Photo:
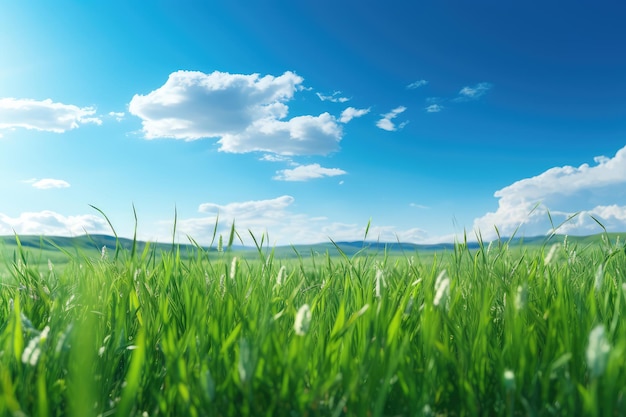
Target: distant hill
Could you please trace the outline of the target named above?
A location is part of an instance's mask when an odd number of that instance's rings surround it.
[[[276,256],[287,257],[306,256],[312,254],[324,254],[337,255],[341,252],[348,256],[352,256],[358,252],[398,254],[409,254],[417,252],[442,252],[454,250],[455,243],[419,244],[396,242],[347,241],[334,243],[329,241],[325,243],[271,247],[263,247],[264,252],[273,251]],[[19,237],[21,245],[25,248],[37,249],[45,251],[58,251],[58,247],[70,253],[100,251],[105,245],[110,251],[114,251],[117,245],[126,250],[131,250],[133,243],[133,239],[121,238],[117,239],[108,235],[84,235],[75,237],[41,236],[24,235]],[[560,242],[564,241],[565,235],[554,235],[549,240],[547,236],[538,236],[508,239],[502,237],[501,242],[508,242],[512,246],[538,246]],[[587,245],[601,243],[603,238],[604,234],[585,236],[568,236],[568,241],[573,244]],[[17,246],[15,236],[0,236],[0,249],[11,250]],[[255,247],[239,246],[232,246],[231,251],[245,255],[255,255],[257,251]],[[172,250],[172,243],[150,243],[150,247],[158,253]],[[183,255],[193,253],[198,249],[190,244],[177,244]],[[609,233],[608,237],[613,243],[618,239],[622,242],[626,242],[626,233]],[[142,241],[136,241],[136,249],[140,254],[144,249],[147,243]],[[476,242],[467,242],[468,249],[477,249],[481,246]],[[218,252],[215,247],[210,248],[204,247],[208,252]],[[484,242],[485,247],[490,242]]]

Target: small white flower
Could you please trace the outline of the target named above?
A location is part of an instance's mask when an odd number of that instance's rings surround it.
[[[310,325],[312,316],[310,308],[308,304],[303,304],[297,312],[294,324],[294,330],[297,336],[304,336],[308,332]]]
[[[103,245],[101,251],[101,260],[102,260],[106,259],[107,255],[107,249],[106,245]]]

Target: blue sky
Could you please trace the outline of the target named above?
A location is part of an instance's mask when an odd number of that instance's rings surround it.
[[[608,230],[626,231],[626,56],[621,52],[626,41],[626,7],[618,2],[554,4],[536,1],[523,2],[399,1],[233,2],[210,6],[201,1],[83,2],[62,0],[52,3],[8,1],[0,7],[0,196],[0,234],[73,235],[110,232],[105,221],[90,205],[105,211],[120,236],[132,236],[134,204],[140,238],[169,242],[176,211],[179,238],[189,235],[201,243],[209,243],[217,215],[224,230],[234,221],[246,244],[249,231],[268,234],[271,245],[361,239],[368,221],[372,221],[369,239],[423,243],[450,240],[466,231],[471,239],[479,230],[485,240],[517,230],[528,237],[550,231],[549,211],[555,224],[578,212],[560,231],[567,234],[588,234],[602,231],[591,216],[602,221]]]

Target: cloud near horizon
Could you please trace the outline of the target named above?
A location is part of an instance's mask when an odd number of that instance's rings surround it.
[[[295,92],[302,90],[303,78],[288,71],[277,77],[268,75],[262,77],[257,74],[233,74],[216,71],[210,74],[194,71],[178,71],[171,74],[164,85],[146,95],[134,95],[129,106],[129,112],[142,119],[143,131],[146,139],[167,138],[194,140],[205,138],[217,138],[222,152],[243,153],[259,151],[285,155],[325,155],[338,150],[344,132],[335,117],[326,112],[316,115],[302,115],[287,119],[288,109],[287,102],[293,99]]]
[[[41,100],[6,98],[0,98],[0,130],[5,129],[9,129],[22,128],[31,130],[46,131],[57,133],[62,133],[66,131],[78,128],[81,124],[91,123],[99,125],[102,124],[101,118],[94,117],[96,111],[94,107],[82,107],[55,102],[50,99]]]
[[[511,235],[518,226],[522,225],[518,233],[528,236],[547,234],[551,229],[548,214],[552,217],[555,227],[578,212],[578,215],[560,227],[557,233],[582,234],[590,234],[602,232],[601,228],[590,216],[596,217],[609,231],[617,231],[626,229],[626,146],[617,151],[613,158],[601,157],[594,158],[596,165],[583,164],[578,167],[567,166],[551,168],[536,176],[520,180],[495,192],[494,196],[498,199],[498,209],[474,220],[474,230],[480,230],[483,236],[488,239],[495,238],[494,226],[498,227],[501,235]]]
[[[0,235],[8,235],[16,233],[19,235],[77,236],[87,233],[91,234],[110,233],[110,229],[105,219],[94,215],[83,215],[67,216],[48,210],[37,212],[26,212],[22,213],[17,217],[11,217],[0,212]]]
[[[189,235],[202,244],[209,244],[219,215],[218,233],[228,237],[231,225],[235,220],[235,227],[246,245],[254,245],[248,230],[258,241],[264,233],[265,241],[270,245],[308,244],[329,242],[330,237],[336,241],[354,241],[363,240],[368,222],[365,218],[361,225],[331,221],[323,216],[312,216],[294,211],[295,197],[284,195],[273,199],[236,202],[223,205],[212,203],[204,203],[199,206],[199,212],[205,214],[204,217],[177,219],[177,229],[182,237]],[[373,224],[369,227],[368,240],[376,240],[393,243],[399,239],[404,242],[423,243],[432,241],[424,230],[417,228],[399,230],[393,226],[380,226]],[[171,221],[161,223],[171,225]]]
[[[286,169],[277,171],[277,175],[273,178],[276,180],[285,181],[309,181],[307,180],[327,177],[331,177],[348,174],[347,172],[338,168],[325,168],[316,163],[312,164],[306,165],[300,165],[292,169]]]

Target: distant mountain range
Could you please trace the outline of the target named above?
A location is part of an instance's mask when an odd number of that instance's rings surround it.
[[[386,252],[392,254],[408,254],[416,252],[437,252],[450,251],[454,249],[455,243],[418,244],[399,242],[378,242],[372,241],[330,242],[324,243],[280,246],[276,247],[262,247],[263,251],[274,251],[275,255],[287,257],[314,253],[336,255],[341,252],[348,256],[364,251],[378,253]],[[104,245],[110,250],[115,250],[117,245],[126,250],[132,250],[134,240],[106,235],[84,235],[75,237],[41,236],[19,236],[20,245],[25,248],[45,250],[56,250],[60,248],[68,252],[83,251],[100,251]],[[565,235],[554,235],[550,238],[546,236],[539,236],[510,239],[511,246],[522,245],[537,246],[559,242],[563,242]],[[568,236],[568,241],[574,244],[592,244],[601,242],[603,234],[585,236]],[[16,236],[0,236],[0,249],[10,249],[17,246]],[[173,243],[150,243],[150,247],[158,252],[172,250]],[[231,251],[238,253],[257,253],[257,248],[246,246],[232,246]],[[613,243],[618,239],[622,242],[626,242],[626,233],[609,233],[608,237]],[[190,253],[198,249],[190,244],[178,244],[177,246],[184,253]],[[135,246],[136,252],[142,252],[147,243],[142,241],[136,241]],[[467,242],[468,249],[477,249],[481,246],[476,242]],[[217,247],[202,247],[209,252],[217,252]],[[506,242],[510,240],[503,238],[500,242]],[[485,247],[490,242],[484,242]]]

